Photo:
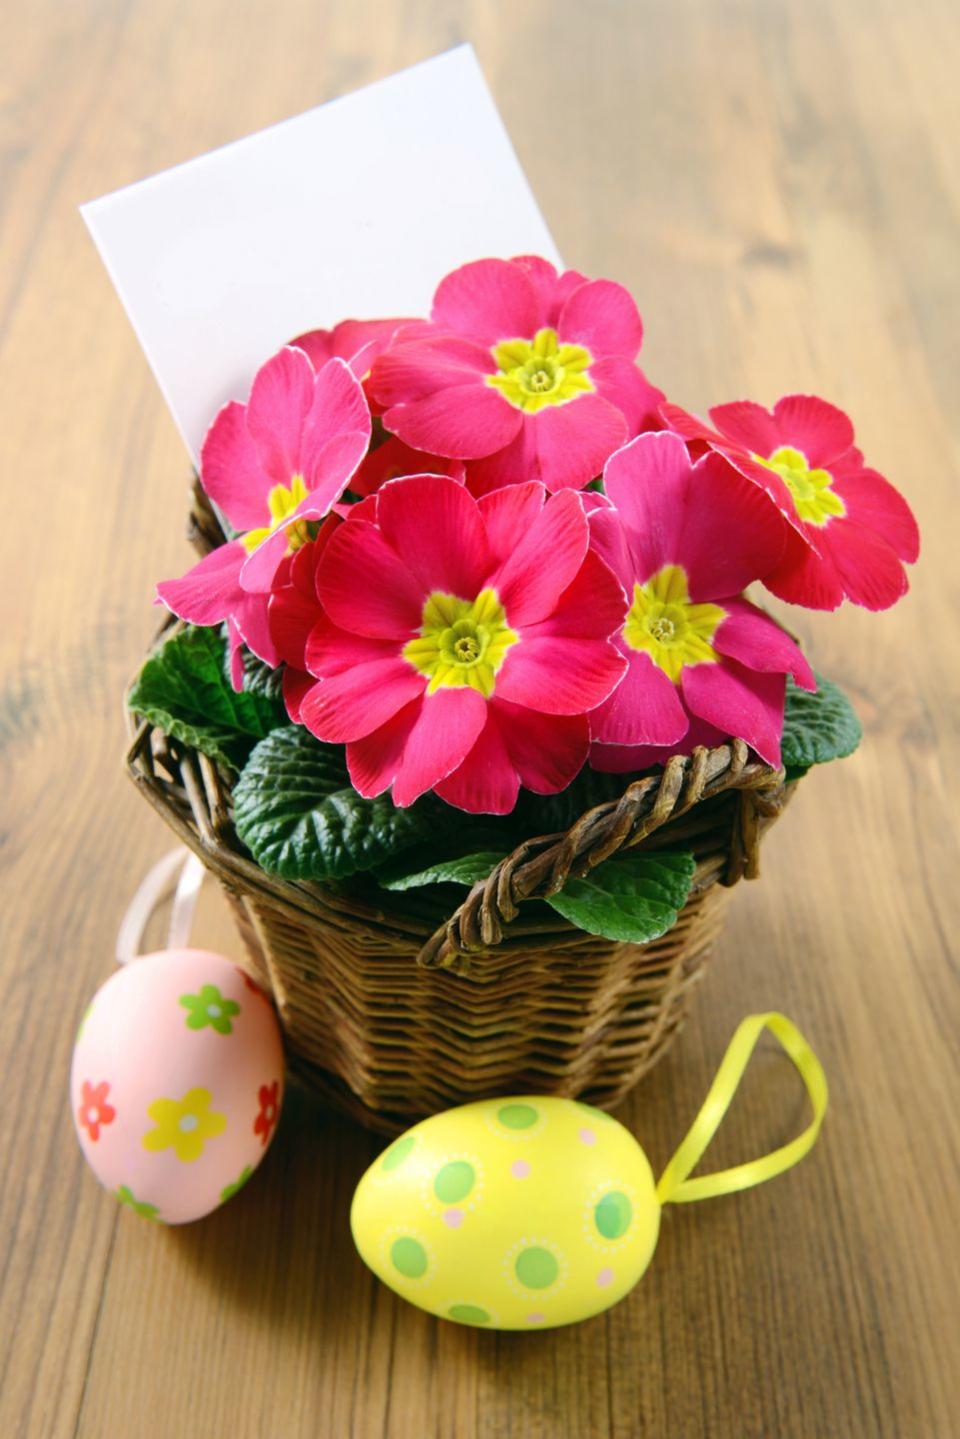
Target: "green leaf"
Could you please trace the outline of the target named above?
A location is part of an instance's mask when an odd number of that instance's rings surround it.
[[[568,880],[562,891],[546,899],[550,906],[581,929],[610,939],[643,943],[655,939],[672,927],[688,896],[696,865],[694,855],[686,853],[645,852],[634,850],[612,856],[583,878]]]
[[[789,778],[797,778],[811,766],[847,756],[857,748],[862,734],[860,722],[850,702],[839,687],[818,673],[816,677],[818,687],[815,693],[804,692],[788,679],[782,747],[782,760]]]
[[[444,822],[441,803],[428,796],[407,809],[396,808],[388,796],[364,800],[350,785],[342,747],[322,744],[301,726],[286,726],[275,730],[254,749],[233,791],[235,824],[238,836],[264,870],[287,879],[318,880],[341,878],[377,867],[399,852],[437,834]]]
[[[145,663],[127,698],[128,707],[168,734],[230,768],[240,770],[253,745],[286,720],[279,698],[261,689],[234,692],[225,669],[225,644],[219,629],[188,626],[168,640]]]
[[[403,866],[395,865],[376,876],[382,888],[397,891],[444,882],[471,886],[479,880],[486,879],[494,867],[505,856],[502,851],[481,851],[459,857],[439,861],[407,873],[403,873]]]

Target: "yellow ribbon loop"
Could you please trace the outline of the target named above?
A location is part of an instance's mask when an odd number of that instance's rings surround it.
[[[828,1104],[828,1086],[819,1059],[797,1027],[783,1014],[773,1012],[748,1016],[738,1026],[706,1098],[689,1131],[662,1174],[656,1190],[660,1204],[690,1202],[734,1192],[767,1181],[798,1163],[815,1144]],[[780,1042],[804,1081],[813,1109],[813,1119],[800,1136],[767,1155],[723,1171],[692,1179],[688,1177],[703,1155],[728,1110],[755,1047],[764,1029],[769,1029]]]

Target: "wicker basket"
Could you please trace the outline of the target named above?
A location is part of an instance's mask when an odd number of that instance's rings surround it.
[[[663,770],[629,784],[621,798],[596,806],[562,834],[531,838],[500,863],[449,918],[428,897],[380,890],[371,880],[340,887],[277,880],[254,864],[233,833],[229,780],[208,758],[141,722],[135,730],[127,768],[141,792],[219,881],[235,914],[252,969],[276,999],[292,1070],[335,1105],[387,1134],[439,1108],[493,1094],[524,1091],[582,1097],[604,1108],[614,1105],[659,1058],[676,1032],[720,927],[728,887],[757,874],[759,839],[793,793],[782,773],[752,759],[742,741],[672,759]],[[647,946],[616,942],[584,934],[539,901],[623,847],[682,847],[694,851],[698,864],[690,897],[672,930]],[[201,499],[194,512],[192,537],[202,553],[223,540],[215,520]]]

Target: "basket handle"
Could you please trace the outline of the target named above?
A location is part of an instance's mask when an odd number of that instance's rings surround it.
[[[546,898],[562,889],[570,876],[581,877],[617,851],[635,846],[669,820],[685,812],[701,801],[730,789],[752,792],[751,799],[766,813],[776,813],[784,787],[784,772],[750,759],[747,745],[739,739],[713,749],[696,748],[690,756],[673,756],[659,773],[633,781],[618,800],[605,802],[582,815],[566,832],[527,840],[495,866],[487,878],[476,883],[451,918],[432,935],[419,952],[418,963],[427,968],[466,969],[469,954],[496,947],[502,940],[504,926],[516,918],[522,901]],[[742,839],[754,847],[759,839],[759,826],[743,826]],[[752,855],[734,876],[756,869]],[[759,791],[771,792],[761,798]]]

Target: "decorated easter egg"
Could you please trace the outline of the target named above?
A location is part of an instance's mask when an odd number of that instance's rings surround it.
[[[437,1316],[465,1324],[496,1329],[536,1330],[583,1320],[610,1307],[630,1291],[646,1269],[657,1242],[660,1212],[650,1165],[636,1140],[620,1123],[597,1109],[568,1099],[523,1096],[475,1102],[425,1119],[396,1140],[363,1175],[353,1199],[351,1222],[356,1246],[367,1265],[404,1299]]]
[[[203,1217],[237,1192],[254,1172],[272,1139],[282,1102],[284,1068],[279,1026],[270,1000],[232,961],[217,953],[186,949],[145,955],[118,969],[98,991],[81,1024],[74,1051],[71,1078],[71,1106],[82,1151],[100,1182],[138,1215],[176,1224]]]

